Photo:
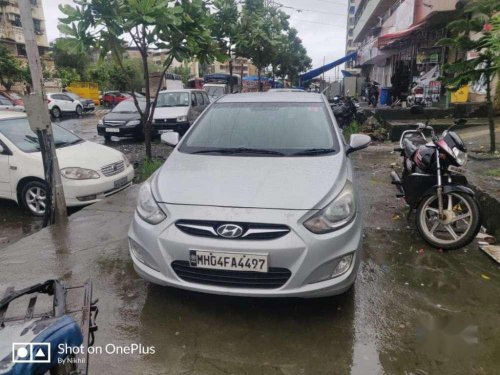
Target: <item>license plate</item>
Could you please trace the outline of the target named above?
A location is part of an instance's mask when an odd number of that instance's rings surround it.
[[[120,131],[120,129],[114,128],[106,128],[105,131],[109,133],[119,133]]]
[[[115,181],[114,182],[114,188],[119,188],[125,186],[128,182],[128,181],[127,177],[124,177],[119,179]]]
[[[167,129],[168,130],[162,129],[164,130],[158,130],[158,133],[161,134],[169,132],[173,132],[173,130]]]
[[[199,268],[243,271],[268,272],[268,258],[267,254],[259,254],[216,252],[210,251],[190,250],[190,266]]]

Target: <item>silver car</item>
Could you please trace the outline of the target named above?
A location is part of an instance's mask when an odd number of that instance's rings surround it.
[[[344,293],[354,284],[360,260],[362,225],[351,163],[348,156],[351,152],[368,146],[370,139],[367,135],[351,135],[349,146],[345,143],[324,95],[286,92],[245,94],[224,96],[215,102],[201,115],[179,143],[179,134],[171,132],[162,135],[162,141],[176,147],[162,167],[140,188],[137,207],[129,232],[129,249],[136,271],[144,278],[154,283],[201,292],[229,295],[266,297],[320,297]]]

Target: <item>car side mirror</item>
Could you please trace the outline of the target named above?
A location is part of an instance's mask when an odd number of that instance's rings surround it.
[[[346,152],[347,155],[355,151],[360,150],[366,148],[370,144],[371,140],[370,136],[363,134],[352,134],[350,137],[350,141],[348,146]]]
[[[179,133],[175,132],[166,132],[168,133],[163,133],[161,136],[161,142],[166,144],[172,147],[175,147],[179,142]]]

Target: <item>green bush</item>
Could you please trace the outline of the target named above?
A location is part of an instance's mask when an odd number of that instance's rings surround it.
[[[156,159],[150,160],[152,161],[145,160],[141,166],[139,167],[137,175],[138,182],[142,182],[146,180],[159,168],[160,168],[164,161],[162,160]]]

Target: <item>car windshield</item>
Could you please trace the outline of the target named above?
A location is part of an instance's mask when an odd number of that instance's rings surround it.
[[[222,87],[207,87],[205,89],[210,97],[219,97],[223,95],[224,95],[224,88]]]
[[[163,92],[158,95],[157,108],[166,107],[170,107],[189,106],[189,92]]]
[[[193,130],[186,136],[179,149],[182,152],[190,153],[237,154],[270,154],[291,156],[306,155],[331,154],[339,150],[339,146],[328,113],[323,103],[220,103],[212,106],[200,119]]]
[[[131,100],[127,100],[119,103],[111,112],[114,113],[134,113],[138,112],[134,102]],[[141,101],[139,100],[138,102],[141,109],[143,112],[145,109],[146,103],[145,101]]]
[[[17,118],[13,119],[0,120],[0,132],[19,149],[28,153],[41,151],[36,133],[31,130],[27,118]],[[52,124],[52,128],[54,136],[54,141],[56,148],[59,148],[83,142],[83,140],[72,133],[57,125]]]

